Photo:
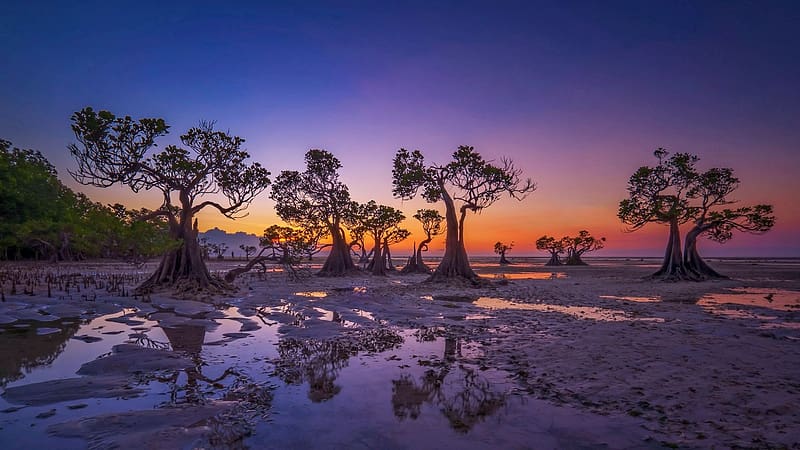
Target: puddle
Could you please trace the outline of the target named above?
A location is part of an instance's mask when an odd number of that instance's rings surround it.
[[[296,296],[312,298],[324,298],[328,296],[327,292],[321,291],[307,291],[305,292],[295,292],[294,295]]]
[[[511,272],[509,273],[500,273],[494,274],[495,278],[515,280],[520,279],[532,279],[536,280],[555,279],[564,279],[568,278],[568,274],[564,272]]]
[[[782,311],[800,311],[800,292],[777,289],[755,288],[732,288],[729,293],[716,293],[707,295],[701,298],[697,304],[701,306],[711,308],[726,304],[731,305],[737,305],[752,306]]]
[[[600,321],[636,321],[663,322],[665,319],[653,317],[638,317],[629,312],[617,310],[596,307],[578,306],[569,306],[540,303],[519,303],[503,299],[487,297],[482,297],[474,302],[474,305],[482,308],[500,310],[528,310],[544,312],[553,312],[568,315],[580,319]]]
[[[717,293],[704,296],[696,303],[707,311],[714,315],[731,319],[742,319],[755,320],[761,322],[758,327],[762,329],[785,329],[796,330],[800,329],[800,322],[787,320],[787,313],[800,311],[800,292],[777,289],[755,288],[733,288],[727,293]]]
[[[647,297],[625,296],[601,295],[600,294],[599,298],[606,299],[610,299],[624,301],[644,303],[657,302],[661,301],[661,298],[657,296],[655,297]]]

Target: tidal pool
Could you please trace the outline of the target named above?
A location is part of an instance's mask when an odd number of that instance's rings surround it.
[[[522,391],[508,373],[479,363],[484,349],[476,343],[456,337],[445,328],[405,329],[382,326],[368,310],[331,310],[321,300],[305,309],[288,302],[258,309],[231,307],[198,313],[196,308],[155,311],[128,309],[87,320],[77,318],[46,322],[26,321],[0,327],[0,440],[5,448],[96,448],[144,446],[161,449],[212,444],[223,448],[243,445],[255,448],[445,448],[464,448],[598,446],[627,447],[643,445],[643,433],[633,418],[599,416],[535,400]],[[290,329],[319,326],[342,326],[335,338],[293,338]]]
[[[600,321],[636,321],[663,322],[665,319],[654,317],[642,317],[634,316],[629,312],[598,307],[582,306],[572,306],[541,303],[523,303],[511,301],[504,299],[488,297],[480,297],[474,303],[474,305],[483,308],[501,310],[530,310],[544,312],[565,314],[580,319]]]

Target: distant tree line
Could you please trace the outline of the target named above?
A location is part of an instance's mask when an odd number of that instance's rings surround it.
[[[155,219],[138,220],[149,215],[149,210],[126,209],[122,204],[104,205],[92,201],[82,193],[76,193],[59,181],[56,170],[38,151],[16,148],[8,141],[0,140],[0,260],[13,260],[28,259],[54,261],[72,261],[90,258],[112,258],[140,262],[157,255],[169,248],[169,242],[165,237],[166,223]]]

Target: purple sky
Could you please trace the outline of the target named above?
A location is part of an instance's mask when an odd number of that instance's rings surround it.
[[[125,189],[99,190],[76,186],[66,172],[75,166],[65,147],[73,140],[68,121],[71,113],[87,105],[137,117],[164,117],[172,127],[172,134],[161,142],[162,146],[202,119],[216,120],[219,126],[247,139],[249,153],[273,172],[301,168],[303,153],[310,148],[326,148],[344,163],[342,175],[356,201],[374,200],[402,208],[409,217],[424,203],[395,201],[391,195],[391,157],[399,147],[422,150],[429,159],[444,162],[459,144],[473,145],[489,159],[510,156],[540,188],[521,204],[506,199],[467,221],[467,244],[475,253],[490,253],[494,240],[515,241],[514,254],[535,254],[533,243],[541,234],[570,235],[584,228],[608,238],[607,255],[660,254],[667,230],[656,224],[629,235],[616,217],[617,203],[624,197],[627,179],[638,166],[651,163],[656,146],[700,155],[700,167],[729,166],[743,182],[735,197],[743,203],[774,203],[778,224],[767,236],[737,236],[725,246],[702,243],[707,255],[800,256],[800,213],[795,196],[800,190],[800,44],[797,37],[800,9],[798,2],[486,2],[341,2],[268,5],[265,1],[228,8],[218,2],[49,3],[14,2],[0,6],[0,136],[21,147],[40,149],[59,169],[64,181],[99,201],[156,207],[157,196],[135,196]],[[252,205],[250,217],[235,222],[210,214],[201,216],[201,228],[218,227],[257,233],[278,220],[266,194]]]

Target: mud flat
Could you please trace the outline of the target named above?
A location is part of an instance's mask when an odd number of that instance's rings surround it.
[[[584,267],[544,268],[541,260],[520,260],[510,267],[476,259],[476,270],[489,281],[481,286],[425,283],[425,276],[309,278],[290,283],[280,271],[246,275],[237,282],[238,292],[228,298],[186,300],[157,295],[142,299],[119,287],[123,274],[129,287],[135,276],[125,266],[79,265],[58,270],[73,277],[74,283],[50,285],[50,297],[40,280],[12,295],[4,283],[5,302],[0,303],[0,441],[5,449],[48,445],[61,448],[127,446],[132,442],[147,442],[150,447],[248,447],[521,448],[607,447],[614,448],[708,447],[797,448],[800,443],[800,260],[713,260],[712,264],[732,279],[695,283],[662,283],[643,280],[656,261],[609,259]],[[0,266],[0,271],[27,271],[45,280],[49,267]]]

